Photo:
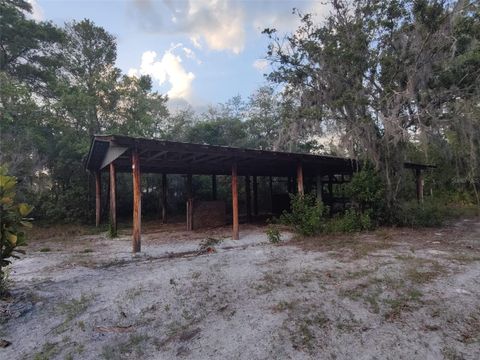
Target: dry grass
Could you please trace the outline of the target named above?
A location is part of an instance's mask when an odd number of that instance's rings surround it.
[[[348,234],[328,235],[328,234],[311,237],[303,237],[297,236],[288,243],[293,244],[307,251],[311,251],[334,252],[334,256],[340,260],[345,260],[349,261],[359,259],[378,251],[388,249],[396,245],[395,243],[388,238],[379,238],[373,233],[364,233],[360,234]]]

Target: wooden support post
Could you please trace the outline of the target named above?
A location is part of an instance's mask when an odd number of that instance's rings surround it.
[[[304,195],[304,191],[303,174],[303,168],[301,163],[298,163],[297,166],[297,184],[298,194],[303,195]]]
[[[166,223],[167,219],[167,189],[168,185],[167,184],[167,174],[162,174],[162,191],[161,195],[162,215],[162,223]]]
[[[109,198],[110,206],[109,208],[110,212],[109,220],[110,232],[111,237],[117,237],[117,230],[116,207],[116,172],[114,163],[113,162],[109,164],[110,180],[110,194]]]
[[[258,187],[257,176],[253,176],[253,210],[254,216],[258,216]]]
[[[192,174],[188,174],[187,176],[186,183],[186,195],[187,199],[191,198],[192,196]]]
[[[217,186],[216,175],[212,175],[212,198],[213,200],[217,200]]]
[[[333,175],[330,174],[329,177],[328,187],[330,203],[329,206],[330,204],[329,212],[331,217],[333,214],[334,203],[333,192]]]
[[[233,227],[232,240],[239,240],[239,220],[238,197],[238,188],[237,169],[237,165],[235,162],[232,166],[232,174],[231,178],[232,194],[232,216],[233,224],[232,229]]]
[[[272,215],[273,213],[273,179],[271,175],[269,178],[269,188],[270,194],[271,210]]]
[[[192,184],[192,174],[188,174],[187,176],[186,183],[186,193],[187,197],[186,202],[186,219],[187,231],[192,231],[193,229],[193,205]]]
[[[247,176],[245,176],[245,186],[246,204],[247,218],[247,222],[251,222],[252,215],[251,206],[251,189],[250,178],[247,174]]]
[[[423,203],[424,197],[424,193],[423,189],[424,185],[424,182],[421,170],[420,169],[416,169],[415,173],[416,177],[416,188],[417,200],[419,203]]]
[[[317,202],[322,202],[322,192],[323,188],[322,177],[321,175],[317,175],[316,178],[316,196]]]
[[[133,186],[133,221],[132,252],[136,253],[141,251],[141,184],[140,165],[140,161],[138,152],[135,148],[132,152],[132,164]]]
[[[98,172],[95,172],[95,185],[96,205],[96,222],[95,220],[96,227],[99,227],[101,220],[101,175],[100,171],[96,171]]]
[[[186,202],[186,213],[187,227],[187,231],[192,231],[193,229],[193,198],[189,198]]]
[[[289,194],[292,193],[293,189],[292,190],[293,186],[292,185],[293,181],[292,177],[289,176],[287,179],[287,191]]]

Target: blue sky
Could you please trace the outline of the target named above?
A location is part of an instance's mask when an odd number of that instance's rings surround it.
[[[174,104],[187,102],[196,107],[223,102],[236,95],[246,97],[265,82],[263,74],[268,71],[268,64],[264,60],[269,40],[260,32],[266,27],[274,27],[283,32],[293,31],[298,23],[297,17],[291,14],[293,8],[316,13],[320,18],[329,11],[322,1],[312,0],[281,1],[267,0],[119,0],[30,0],[34,9],[34,18],[38,20],[50,20],[59,25],[72,20],[90,19],[117,37],[118,48],[117,65],[124,72],[132,75],[149,74],[153,77],[155,89],[163,93],[168,93]]]

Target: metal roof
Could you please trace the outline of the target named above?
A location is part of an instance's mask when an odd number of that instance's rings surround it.
[[[136,149],[140,156],[140,165],[142,173],[193,174],[205,174],[230,175],[233,162],[237,164],[239,175],[278,176],[295,176],[297,164],[301,162],[305,176],[333,174],[350,174],[354,172],[358,163],[355,159],[323,155],[261,150],[222,146],[189,143],[114,135],[96,135],[93,139],[85,165],[88,170],[95,171],[105,169],[108,164],[113,162],[118,172],[131,172],[131,150]],[[425,165],[408,163],[408,167],[429,167]]]

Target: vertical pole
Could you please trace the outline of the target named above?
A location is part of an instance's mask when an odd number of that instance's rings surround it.
[[[212,198],[213,200],[217,200],[217,186],[216,175],[212,175]]]
[[[101,219],[101,175],[100,171],[96,171],[95,174],[95,184],[96,204],[96,227],[99,227]]]
[[[416,186],[417,200],[419,203],[423,203],[424,195],[423,189],[424,183],[424,182],[421,170],[417,168],[415,173],[416,175]]]
[[[167,174],[162,174],[162,195],[161,193],[162,201],[162,223],[166,223],[167,219]]]
[[[270,197],[271,207],[271,211],[272,215],[274,213],[273,204],[273,179],[271,175],[269,178],[269,185]]]
[[[288,177],[287,180],[287,191],[289,194],[292,193],[292,177]]]
[[[232,207],[233,227],[232,240],[239,240],[239,220],[238,197],[238,189],[237,168],[237,164],[233,162],[232,169],[231,183],[232,189]]]
[[[116,207],[116,172],[114,163],[113,162],[109,164],[110,178],[110,232],[110,237],[117,237],[117,230]]]
[[[251,222],[252,215],[251,208],[251,189],[250,178],[247,174],[247,176],[245,176],[245,188],[246,202],[247,218],[247,222]]]
[[[301,163],[298,163],[297,166],[297,184],[298,194],[303,195],[304,195],[304,191],[303,174],[303,168]]]
[[[187,230],[189,231],[193,230],[193,211],[192,190],[192,174],[188,174],[187,176],[186,185],[186,193],[187,197],[186,202],[186,218]]]
[[[317,175],[316,178],[316,196],[317,202],[322,202],[322,192],[323,186],[322,181],[322,177],[321,175]]]
[[[133,186],[133,227],[132,248],[132,252],[136,253],[141,251],[141,188],[140,161],[138,152],[135,148],[132,152],[132,164]]]
[[[330,208],[329,212],[331,217],[333,214],[334,201],[333,194],[333,176],[331,173],[329,176],[328,188],[330,201]]]
[[[258,189],[257,176],[253,176],[253,208],[254,216],[258,216]]]

